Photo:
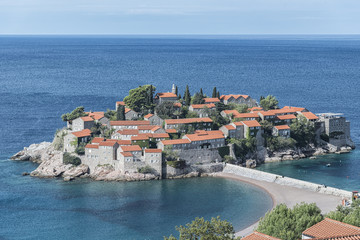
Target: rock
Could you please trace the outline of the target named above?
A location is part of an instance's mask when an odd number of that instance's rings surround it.
[[[79,166],[73,166],[69,168],[63,172],[62,176],[67,177],[67,176],[74,177],[79,177],[89,172],[89,168],[88,166],[84,164],[80,164]]]
[[[22,176],[26,176],[31,174],[27,172],[23,172],[22,175]]]
[[[246,161],[246,167],[249,168],[255,168],[256,166],[256,161],[252,159],[250,159]]]
[[[66,177],[65,176],[63,180],[66,181],[70,181],[74,179],[73,177],[67,176]]]
[[[286,161],[287,160],[294,160],[294,157],[292,155],[288,154],[289,155],[284,155],[282,158],[282,160]]]
[[[310,159],[316,159],[318,157],[314,156],[311,156]]]
[[[32,144],[28,147],[25,147],[24,150],[20,151],[11,157],[12,160],[27,161],[41,161],[42,157],[42,155],[46,153],[52,148],[50,142],[43,142],[39,144]]]

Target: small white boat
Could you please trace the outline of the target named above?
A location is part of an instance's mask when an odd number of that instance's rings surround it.
[[[325,167],[330,167],[332,165],[329,163],[325,165],[327,166]]]

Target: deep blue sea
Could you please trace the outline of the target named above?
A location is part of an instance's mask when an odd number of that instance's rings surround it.
[[[175,233],[174,226],[187,223],[197,216],[211,217],[219,215],[233,223],[236,229],[241,229],[254,222],[271,207],[271,199],[261,190],[245,184],[229,180],[208,178],[150,182],[120,183],[82,181],[66,182],[54,179],[39,179],[21,176],[22,172],[35,170],[36,164],[25,162],[13,162],[8,159],[11,155],[32,143],[52,140],[55,130],[64,126],[59,116],[82,104],[88,110],[99,111],[114,108],[115,102],[127,95],[129,89],[148,83],[155,85],[159,91],[170,91],[173,82],[178,85],[181,94],[189,84],[191,94],[202,88],[209,95],[215,85],[222,94],[229,93],[248,94],[257,99],[262,95],[274,94],[279,100],[281,105],[303,106],[316,113],[325,112],[342,112],[351,122],[353,141],[360,147],[360,36],[205,36],[201,37],[181,36],[170,37],[146,36],[0,36],[0,113],[1,118],[0,147],[0,239],[83,239],[161,239],[163,235]],[[315,160],[303,160],[263,165],[263,170],[351,190],[360,188],[360,151],[356,150],[349,154],[325,156]],[[330,168],[324,166],[331,162]]]

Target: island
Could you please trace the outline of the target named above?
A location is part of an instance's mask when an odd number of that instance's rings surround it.
[[[170,92],[156,92],[156,87],[152,85],[143,85],[129,91],[129,95],[121,101],[116,101],[114,110],[100,111],[85,111],[84,107],[78,107],[71,112],[61,116],[67,127],[57,130],[53,141],[30,145],[14,155],[12,160],[30,160],[41,164],[30,175],[36,177],[62,177],[66,181],[79,177],[83,178],[87,177],[97,180],[131,181],[201,176],[210,176],[217,172],[222,172],[226,164],[254,168],[260,164],[277,161],[292,160],[331,153],[346,153],[355,147],[350,136],[350,124],[341,113],[313,113],[303,106],[284,106],[280,108],[277,99],[273,96],[261,97],[259,103],[248,95],[238,94],[221,95],[215,86],[211,96],[204,94],[202,88],[192,96],[188,85],[182,97],[174,83]]]

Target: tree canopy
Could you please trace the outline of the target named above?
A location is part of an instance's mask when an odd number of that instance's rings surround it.
[[[241,239],[234,236],[235,232],[232,224],[225,220],[221,220],[219,216],[216,218],[212,217],[210,221],[200,218],[195,218],[195,220],[189,223],[184,226],[177,226],[176,229],[179,233],[179,238],[175,238],[172,234],[170,237],[164,237],[164,240],[201,240],[199,239],[206,240],[224,240]]]
[[[204,104],[205,101],[202,93],[200,92],[201,93],[196,93],[192,98],[191,103],[194,104]]]
[[[323,220],[323,216],[321,214],[321,210],[317,207],[315,203],[310,204],[304,203],[295,205],[292,210],[284,204],[277,205],[272,211],[267,213],[260,221],[257,231],[277,238],[290,240],[294,240],[301,239],[302,232],[313,225]]]
[[[326,215],[326,217],[339,221],[349,224],[359,227],[360,227],[360,199],[358,199],[353,201],[350,207],[344,207],[340,205],[338,206],[336,210],[331,212]]]
[[[141,112],[144,113],[147,109],[147,111],[151,111],[154,109],[155,105],[153,101],[153,96],[156,89],[154,86],[150,85],[143,85],[129,91],[129,95],[124,98],[124,101],[127,106],[131,109],[137,112]]]
[[[277,98],[271,95],[268,95],[267,97],[260,100],[260,106],[266,111],[272,109],[277,109],[278,107],[278,100],[276,99]]]
[[[308,144],[313,143],[315,140],[315,129],[312,123],[307,121],[305,117],[301,116],[298,117],[298,118],[294,120],[292,124],[290,126],[290,136],[296,141],[296,145],[299,147],[304,147]]]
[[[125,120],[125,107],[123,105],[119,105],[116,113],[116,120]]]
[[[160,118],[165,119],[173,118],[173,115],[175,111],[173,102],[163,102],[155,107],[156,114],[160,117]]]
[[[87,115],[84,110],[84,107],[83,106],[79,106],[70,113],[63,114],[61,117],[63,121],[71,121],[79,117],[82,117],[87,116]]]

